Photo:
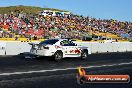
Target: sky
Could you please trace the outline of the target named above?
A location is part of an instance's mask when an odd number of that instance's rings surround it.
[[[31,6],[37,6],[47,8],[55,8],[63,10],[67,10],[73,13],[74,14],[76,14],[86,16],[93,17],[99,19],[99,18],[102,19],[113,19],[121,21],[128,21],[132,22],[132,0],[1,0],[0,3],[0,7],[20,5]]]

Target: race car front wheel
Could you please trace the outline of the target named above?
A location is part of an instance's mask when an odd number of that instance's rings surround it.
[[[82,50],[81,55],[81,59],[83,60],[87,59],[88,55],[88,51],[86,50]]]
[[[63,56],[63,53],[61,51],[57,51],[54,55],[55,62],[56,61],[58,61],[62,60]]]

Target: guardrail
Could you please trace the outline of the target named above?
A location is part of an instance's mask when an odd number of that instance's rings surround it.
[[[128,52],[132,51],[132,42],[115,42],[109,43],[93,42],[79,42],[75,41],[75,43],[77,43],[79,45],[86,46],[90,48],[92,54],[93,53],[99,53],[114,52]],[[24,42],[22,41],[0,41],[0,55],[17,55],[24,52],[29,52],[31,47],[28,43],[31,42],[31,41]],[[39,41],[32,41],[33,42],[39,43]]]

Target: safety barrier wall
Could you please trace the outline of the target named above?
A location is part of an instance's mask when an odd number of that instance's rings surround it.
[[[6,42],[2,41],[0,41],[0,55],[5,55],[5,50],[6,52],[5,46],[6,48]]]
[[[107,43],[91,42],[74,42],[77,43],[79,45],[86,46],[90,48],[92,54],[93,53],[99,53],[114,52],[128,52],[132,51],[132,43],[130,42],[119,42]],[[18,41],[20,42],[16,41],[17,42],[11,41],[10,42],[8,41],[9,42],[4,41],[0,41],[0,55],[17,55],[24,52],[30,52],[31,47],[28,43],[30,42],[24,42]],[[36,42],[34,43],[38,43],[40,42]]]
[[[90,48],[92,53],[100,53],[113,52],[131,52],[132,50],[132,42],[119,42],[105,43],[91,42],[76,42],[78,45],[87,46]]]
[[[31,47],[27,42],[7,42],[6,45],[6,55],[15,55],[25,52],[29,52]]]

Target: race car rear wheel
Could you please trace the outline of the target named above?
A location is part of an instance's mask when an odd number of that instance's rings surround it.
[[[87,59],[88,55],[88,51],[86,50],[82,50],[81,55],[81,59],[83,60]]]
[[[63,57],[63,53],[61,51],[57,51],[54,55],[55,62],[56,61],[61,61]]]

